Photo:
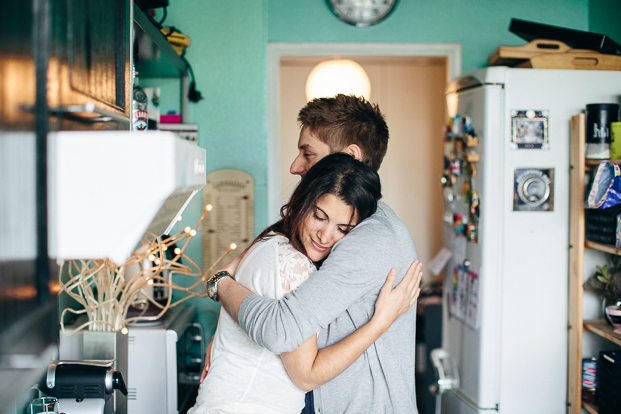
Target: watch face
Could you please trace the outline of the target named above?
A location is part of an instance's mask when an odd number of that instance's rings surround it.
[[[342,20],[346,22],[360,27],[372,25],[378,23],[387,17],[393,10],[399,0],[326,0],[332,11]]]

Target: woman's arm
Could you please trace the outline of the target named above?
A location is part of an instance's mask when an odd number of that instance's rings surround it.
[[[376,302],[374,315],[367,323],[345,338],[337,343],[325,348],[318,349],[316,335],[310,338],[294,351],[280,354],[281,358],[289,376],[297,387],[305,391],[311,391],[337,376],[353,363],[369,346],[388,330],[390,326],[414,304],[420,292],[421,270],[421,263],[414,261],[399,285],[392,289],[396,276],[396,270],[392,268],[381,290]]]

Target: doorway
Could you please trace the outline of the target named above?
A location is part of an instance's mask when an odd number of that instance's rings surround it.
[[[288,198],[300,177],[289,175],[289,166],[297,154],[297,143],[299,132],[297,113],[306,103],[304,89],[307,76],[316,64],[336,56],[353,60],[360,64],[368,74],[372,84],[371,101],[378,104],[385,116],[390,132],[388,152],[379,171],[382,182],[383,201],[392,207],[410,231],[420,260],[426,265],[442,246],[442,192],[439,181],[442,174],[443,144],[442,128],[446,121],[444,90],[447,81],[460,73],[461,59],[461,47],[457,44],[280,44],[268,44],[269,148],[270,160],[268,169],[269,215],[271,223],[277,219],[280,207]],[[431,280],[431,274],[424,266],[425,282]]]
[[[315,65],[336,56],[353,60],[360,64],[368,74],[372,84],[371,101],[378,104],[385,116],[390,132],[388,151],[379,171],[383,188],[383,200],[392,207],[410,231],[420,260],[425,266],[443,245],[443,204],[440,180],[443,170],[444,139],[442,129],[447,119],[444,94],[446,82],[461,73],[461,44],[310,44],[270,43],[268,47],[268,206],[270,223],[277,220],[280,207],[288,198],[300,178],[289,174],[289,166],[297,154],[297,142],[299,135],[297,112],[306,104],[305,83],[308,75]],[[435,400],[428,390],[435,380],[429,353],[431,349],[441,346],[441,304],[422,305],[419,299],[420,312],[417,319],[416,384],[418,411],[426,414],[435,412]],[[440,281],[423,266],[424,278],[423,283]]]

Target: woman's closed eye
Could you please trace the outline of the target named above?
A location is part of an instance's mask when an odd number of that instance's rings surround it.
[[[314,214],[314,218],[319,221],[326,221],[327,219],[327,217],[320,217],[316,211]]]

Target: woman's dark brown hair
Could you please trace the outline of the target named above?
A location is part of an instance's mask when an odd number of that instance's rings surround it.
[[[257,237],[254,242],[267,238],[270,232],[280,234],[288,238],[295,249],[305,254],[305,250],[300,239],[301,228],[307,216],[313,213],[318,200],[325,194],[332,194],[344,203],[354,209],[353,217],[357,211],[359,222],[371,216],[377,210],[377,203],[381,196],[381,185],[378,173],[374,169],[344,153],[335,153],[325,157],[314,165],[301,180],[292,195],[289,202],[281,208],[281,220],[270,226]]]

